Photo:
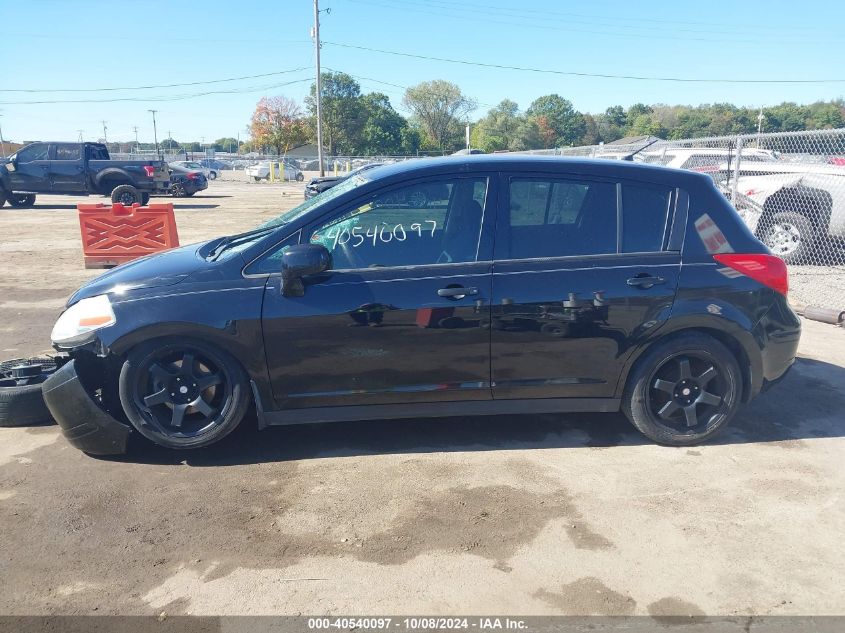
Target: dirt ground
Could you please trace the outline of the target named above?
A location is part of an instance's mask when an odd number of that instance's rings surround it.
[[[714,615],[845,614],[845,500],[845,414],[845,329],[806,321],[798,363],[785,382],[742,410],[731,429],[711,444],[687,449],[659,448],[638,435],[620,415],[523,416],[375,422],[278,428],[258,433],[250,419],[220,445],[182,454],[141,446],[122,459],[94,459],[68,446],[55,426],[0,430],[0,614],[571,614]],[[96,272],[83,269],[74,199],[43,196],[34,210],[0,209],[0,358],[46,351],[50,329],[68,294]],[[301,186],[215,181],[207,192],[175,204],[182,243],[248,228],[301,200]]]

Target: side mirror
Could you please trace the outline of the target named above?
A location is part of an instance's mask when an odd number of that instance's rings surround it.
[[[332,264],[331,254],[325,247],[319,244],[301,244],[291,246],[282,254],[282,295],[290,297],[299,297],[304,295],[304,285],[302,281],[303,277],[320,273],[330,269]]]

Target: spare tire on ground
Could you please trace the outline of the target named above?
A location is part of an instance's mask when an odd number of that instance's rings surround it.
[[[42,358],[18,359],[0,362],[0,427],[10,427],[36,425],[52,423],[53,419],[47,408],[42,395],[42,384],[57,368],[58,364],[56,359],[46,357]]]

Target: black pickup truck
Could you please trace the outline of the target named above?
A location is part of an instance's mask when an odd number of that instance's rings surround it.
[[[128,205],[136,203],[146,205],[152,193],[167,193],[170,185],[169,171],[165,162],[161,160],[111,160],[106,145],[96,143],[36,142],[28,145],[0,163],[0,207],[7,201],[14,207],[29,207],[34,205],[36,194],[40,193],[65,195],[101,195],[110,196],[112,201]]]

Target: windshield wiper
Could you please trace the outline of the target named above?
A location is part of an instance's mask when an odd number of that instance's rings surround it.
[[[215,261],[223,251],[230,247],[241,243],[259,235],[271,232],[274,228],[261,228],[241,233],[223,237],[217,242],[209,253],[205,257],[206,261]]]

